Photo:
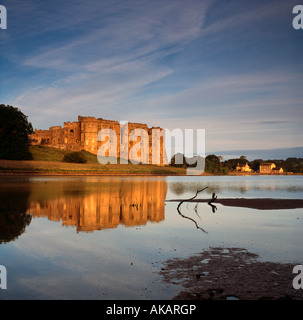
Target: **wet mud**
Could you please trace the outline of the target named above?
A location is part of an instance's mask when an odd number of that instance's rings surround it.
[[[293,287],[293,279],[297,276],[293,272],[294,264],[285,264],[260,261],[258,255],[249,252],[245,249],[237,248],[211,248],[195,256],[185,259],[174,259],[166,261],[160,272],[164,282],[181,286],[181,290],[174,298],[174,300],[281,300],[303,300],[303,290],[295,290]]]

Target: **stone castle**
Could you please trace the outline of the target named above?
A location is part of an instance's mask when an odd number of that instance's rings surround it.
[[[106,120],[99,118],[78,116],[78,122],[65,122],[63,127],[59,126],[50,127],[49,130],[39,130],[35,129],[34,133],[29,136],[30,145],[43,145],[64,150],[75,151],[79,151],[84,150],[97,155],[100,148],[106,143],[111,142],[112,138],[109,134],[107,141],[99,141],[98,136],[100,130],[106,129],[110,129],[116,140],[116,157],[132,160],[132,147],[137,144],[142,147],[136,149],[136,159],[141,158],[139,162],[152,164],[163,165],[167,163],[164,145],[164,130],[158,127],[148,128],[147,124],[135,123],[127,123],[127,127],[120,125],[119,121]],[[129,139],[130,135],[136,129],[143,129],[140,131],[146,133],[142,136],[135,139]],[[110,149],[103,154],[107,157],[112,156]],[[125,134],[122,130],[128,130]]]

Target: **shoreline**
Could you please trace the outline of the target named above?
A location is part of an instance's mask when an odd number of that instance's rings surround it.
[[[247,176],[249,175],[229,174],[224,175],[220,174],[209,174],[209,173],[198,175],[191,175],[176,173],[177,174],[167,173],[151,173],[147,172],[139,173],[125,172],[127,173],[121,172],[65,172],[28,172],[24,171],[16,172],[0,172],[0,177],[19,176],[76,176],[120,176],[118,175],[125,176],[192,176],[196,177],[198,176],[202,177],[207,176]],[[296,174],[283,174],[279,175],[275,174],[271,175],[261,174],[256,174],[253,176],[302,176],[303,174],[300,173]]]
[[[67,163],[55,161],[44,161],[30,160],[26,161],[16,160],[0,160],[0,177],[17,176],[119,176],[117,175],[126,176],[190,176],[186,174],[186,169],[167,166],[161,166],[145,164],[132,165],[126,164],[111,164],[103,165],[92,163],[81,164],[75,163]],[[225,174],[216,174],[204,172],[204,173],[198,176],[278,176],[302,176],[303,173],[264,174],[256,173],[246,173],[232,172]]]
[[[100,177],[105,176],[135,176],[133,177],[148,176],[152,177],[159,176],[186,176],[186,174],[180,175],[182,174],[172,174],[150,173],[118,173],[120,172],[114,173],[68,173],[70,172],[64,173],[55,173],[57,172],[51,173],[1,173],[0,171],[0,177],[33,177],[37,176],[42,177],[62,177],[67,176],[71,177],[84,176],[82,177],[87,176],[87,177],[92,176]]]
[[[163,173],[159,172],[155,173],[149,172],[135,173],[137,172],[100,172],[88,172],[82,171],[77,172],[69,171],[52,171],[48,172],[30,171],[24,171],[20,170],[16,171],[12,171],[6,170],[8,171],[0,171],[0,177],[15,176],[115,176],[119,175],[123,176],[127,175],[132,176],[201,176],[199,177],[208,176],[272,176],[303,176],[303,173],[285,174],[249,174],[251,175],[243,174],[216,174],[204,173],[200,175],[188,175],[185,173],[167,173],[163,172]]]

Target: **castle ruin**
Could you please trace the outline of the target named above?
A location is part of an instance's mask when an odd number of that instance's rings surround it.
[[[140,158],[142,163],[162,165],[167,164],[165,149],[164,134],[164,130],[158,127],[148,128],[147,124],[133,123],[127,123],[126,127],[117,121],[107,120],[100,118],[78,116],[78,122],[65,122],[63,127],[59,126],[50,127],[49,130],[39,130],[35,129],[34,133],[29,136],[30,145],[43,145],[63,150],[76,151],[84,150],[96,155],[99,154],[98,151],[104,144],[108,144],[112,142],[112,136],[115,135],[116,139],[116,157],[126,159],[132,160],[133,151],[135,150],[136,154],[136,159]],[[98,139],[98,135],[102,129],[110,129],[109,132],[111,132],[105,141]],[[145,135],[138,136],[134,135],[136,139],[130,139],[131,134],[135,132],[138,128]],[[110,147],[105,153],[105,157],[112,156]],[[125,133],[121,134],[125,128],[129,130]]]

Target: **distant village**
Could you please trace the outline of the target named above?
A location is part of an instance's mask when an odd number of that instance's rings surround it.
[[[205,173],[214,174],[255,174],[274,175],[303,174],[303,158],[288,158],[284,160],[279,159],[273,160],[267,160],[257,159],[250,161],[244,156],[237,158],[224,160],[222,156],[219,156],[212,154],[205,156]],[[188,158],[181,154],[178,154],[172,158],[170,166],[183,167],[187,167],[194,166],[196,162],[198,155],[192,158]],[[177,156],[184,157],[183,165],[177,165],[175,160]]]
[[[269,174],[282,174],[284,173],[284,169],[282,167],[278,167],[272,162],[264,162],[259,165],[259,170],[255,171],[247,164],[249,163],[243,164],[238,163],[236,169],[236,171],[243,173],[250,173]]]

